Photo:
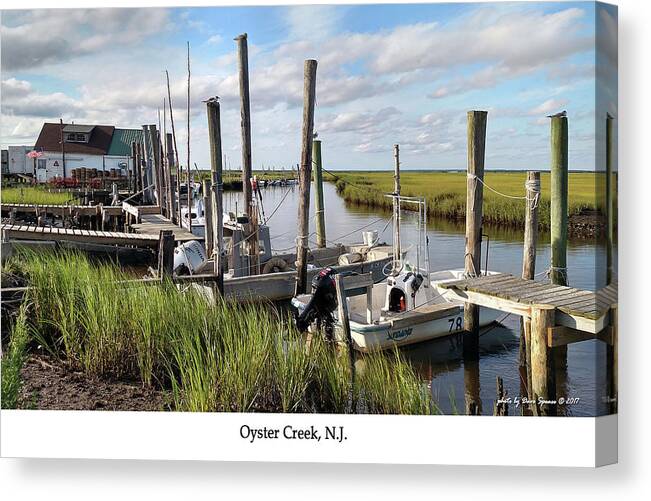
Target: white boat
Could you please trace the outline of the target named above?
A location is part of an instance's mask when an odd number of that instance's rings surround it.
[[[445,289],[437,287],[438,284],[463,278],[464,270],[448,270],[431,273],[429,283],[421,275],[406,270],[401,273],[373,286],[369,312],[366,293],[347,298],[349,321],[354,348],[362,352],[378,351],[426,341],[455,334],[463,330],[464,303],[446,298]],[[497,321],[502,314],[496,310],[480,308],[480,326],[485,326]],[[292,304],[299,312],[303,312],[312,296],[307,294],[298,296],[292,299]],[[345,341],[341,322],[335,313],[335,339],[340,342]]]
[[[354,348],[362,352],[378,351],[430,340],[458,333],[464,329],[464,303],[447,297],[447,290],[438,287],[439,284],[464,278],[464,270],[446,270],[430,273],[428,243],[426,228],[426,203],[424,197],[401,197],[395,194],[390,194],[394,199],[394,231],[393,256],[401,256],[393,261],[392,268],[386,280],[368,287],[364,293],[346,297],[350,329]],[[335,312],[336,302],[332,279],[330,276],[318,283],[313,283],[313,293],[296,296],[292,300],[292,305],[298,310],[297,325],[301,331],[308,326],[313,329],[313,324],[325,326],[326,336],[331,334],[327,331],[334,323],[334,339],[340,342],[345,342],[342,323]],[[412,267],[404,258],[400,243],[400,201],[418,205],[419,215],[419,234],[416,249],[416,265]],[[481,327],[497,321],[501,312],[481,307],[479,322]],[[420,268],[422,254],[426,269]],[[485,271],[489,276],[495,272]]]

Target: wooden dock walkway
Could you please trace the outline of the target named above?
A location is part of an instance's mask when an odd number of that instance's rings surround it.
[[[195,240],[201,240],[201,238],[193,234],[185,228],[172,223],[169,219],[160,214],[140,214],[140,223],[130,224],[133,231],[141,235],[151,235],[157,238],[162,230],[171,230],[174,236],[175,241],[182,243]]]
[[[159,242],[159,234],[144,234],[117,232],[70,229],[50,227],[42,227],[31,225],[19,225],[3,224],[1,228],[2,234],[7,238],[14,240],[45,240],[79,242],[112,245],[126,245],[138,247],[143,247],[158,248]]]
[[[613,304],[617,303],[617,284],[613,284],[595,293],[570,287],[526,280],[506,273],[490,275],[438,284],[439,288],[446,289],[448,296],[465,302],[531,318],[532,309],[538,307],[554,308],[556,312],[556,324],[596,335],[608,325],[608,314]]]

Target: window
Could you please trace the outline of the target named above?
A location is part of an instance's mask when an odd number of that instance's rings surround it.
[[[88,138],[86,134],[82,133],[67,133],[65,139],[66,142],[88,142]]]
[[[40,169],[46,169],[46,160],[44,159],[38,159],[37,162],[37,168]]]

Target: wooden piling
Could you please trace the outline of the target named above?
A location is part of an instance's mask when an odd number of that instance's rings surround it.
[[[551,116],[551,206],[550,211],[551,255],[550,278],[551,283],[564,286],[568,285],[567,272],[567,240],[568,218],[568,120],[564,114]],[[557,389],[562,391],[567,381],[567,345],[554,348],[553,353],[557,380]]]
[[[613,280],[613,266],[614,230],[615,212],[614,201],[615,185],[613,175],[612,155],[613,141],[613,117],[607,113],[606,126],[606,182],[605,184],[606,194],[606,256],[607,264],[606,285],[611,284]]]
[[[161,230],[159,236],[158,268],[158,275],[160,279],[167,277],[171,278],[173,273],[174,249],[174,245],[175,239],[172,230]]]
[[[312,149],[314,118],[314,110],[316,87],[316,78],[317,60],[305,60],[304,69],[304,94],[302,136],[301,167],[299,178],[299,195],[297,249],[297,271],[296,294],[303,294],[307,292],[307,263],[309,220],[309,209],[312,157]]]
[[[248,49],[247,34],[245,33],[238,36],[234,39],[237,43],[238,53],[238,64],[239,84],[241,111],[242,162],[242,174],[244,211],[251,216],[252,206],[252,190],[251,186],[252,168],[251,141],[250,106],[248,61]]]
[[[131,155],[132,167],[129,171],[130,174],[129,183],[130,194],[135,194],[138,190],[136,184],[137,184],[136,177],[136,166],[137,156],[136,151],[137,149],[135,140],[131,144]]]
[[[177,219],[177,224],[182,227],[181,204],[181,197],[180,190],[181,174],[175,130],[175,125],[173,115],[173,107],[172,105],[168,70],[165,70],[166,74],[167,89],[171,128],[172,130],[173,146],[175,158],[175,166],[177,171],[176,180],[177,203],[176,207]]]
[[[551,268],[550,279],[552,283],[559,285],[567,285],[567,238],[568,216],[568,122],[566,116],[552,116],[551,121],[551,229]]]
[[[346,341],[349,358],[349,364],[351,375],[351,393],[352,409],[354,413],[356,408],[355,395],[355,381],[354,348],[351,331],[347,300],[343,281],[343,277],[339,274],[334,274],[337,297],[338,317],[344,333],[344,338]]]
[[[483,411],[480,393],[481,386],[480,381],[479,359],[468,359],[464,361],[463,369],[464,371],[464,397],[465,415],[481,415]]]
[[[213,271],[216,277],[216,288],[223,297],[224,292],[223,263],[223,182],[223,163],[221,135],[220,112],[220,104],[217,97],[207,100],[208,127],[210,146],[211,170],[211,195],[212,229],[214,265]]]
[[[209,179],[204,179],[202,186],[204,210],[204,218],[205,222],[204,225],[205,231],[204,238],[205,248],[207,256],[213,256],[213,251],[214,240],[213,233],[213,215],[212,210],[213,206],[212,199],[212,191],[210,185],[211,183]]]
[[[400,271],[399,266],[401,266],[402,253],[401,248],[400,225],[400,194],[401,190],[400,177],[400,150],[398,144],[394,144],[394,182],[393,205],[393,269],[392,271],[393,275],[397,275]]]
[[[526,199],[523,259],[522,278],[529,280],[534,280],[535,276],[536,252],[538,229],[538,210],[540,194],[540,172],[528,171],[525,186]],[[524,381],[528,396],[531,396],[531,326],[530,319],[522,316],[521,321],[520,346],[520,354],[519,361]]]
[[[538,204],[540,193],[540,172],[528,171],[526,183],[526,198],[525,221],[523,263],[522,278],[529,280],[534,280],[535,276],[536,252],[538,229]]]
[[[548,329],[555,326],[555,308],[551,306],[541,305],[532,308],[531,323],[531,359],[532,389],[533,397],[536,401],[534,409],[534,413],[538,415],[554,415],[556,410],[555,405],[544,402],[539,403],[539,399],[546,401],[553,400],[556,396],[553,369],[553,358],[548,347]]]
[[[316,235],[317,243],[317,247],[322,248],[326,248],[326,235],[324,209],[323,181],[322,168],[321,141],[316,138],[313,142],[313,162],[315,169],[314,175],[315,197]]]
[[[609,404],[609,413],[618,413],[618,305],[616,303],[611,306],[610,313],[610,325],[611,335],[610,342],[607,346],[607,364],[608,386],[608,392],[607,396]]]
[[[483,208],[483,185],[487,115],[487,111],[469,111],[467,128],[468,150],[467,185],[466,218],[465,275],[473,277],[481,275],[481,243]],[[464,331],[465,329],[463,348],[464,360],[479,360],[479,306],[467,303],[464,308]]]

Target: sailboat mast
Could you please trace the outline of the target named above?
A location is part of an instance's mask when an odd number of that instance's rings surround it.
[[[192,185],[191,181],[192,175],[190,164],[190,89],[190,45],[188,40],[187,45],[187,161],[186,165],[187,183],[187,203],[188,225],[188,230],[192,233]]]
[[[399,144],[394,144],[394,183],[393,206],[393,229],[394,233],[393,238],[393,268],[392,273],[396,276],[399,272],[399,265],[401,268],[401,252],[400,229],[400,169]]]

